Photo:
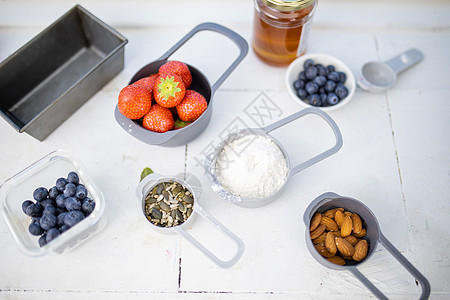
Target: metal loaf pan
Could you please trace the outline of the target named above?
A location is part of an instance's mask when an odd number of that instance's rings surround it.
[[[127,39],[80,6],[76,5],[70,10],[9,57],[0,63],[0,114],[19,132],[25,132],[37,139],[42,141],[82,105],[123,69],[124,65],[124,46],[128,43]]]

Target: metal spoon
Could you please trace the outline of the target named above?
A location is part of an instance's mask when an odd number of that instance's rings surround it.
[[[397,74],[419,62],[424,57],[422,53],[416,49],[411,49],[385,62],[367,62],[362,68],[358,81],[358,86],[365,90],[372,92],[382,91],[391,87],[396,83]]]

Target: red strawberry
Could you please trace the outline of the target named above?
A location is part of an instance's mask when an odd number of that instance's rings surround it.
[[[156,102],[163,107],[169,108],[174,107],[180,103],[183,99],[186,91],[185,87],[180,77],[176,75],[170,74],[161,75],[157,78],[154,89],[154,97]]]
[[[191,85],[192,81],[192,76],[189,69],[185,63],[178,61],[169,61],[160,67],[160,68],[158,72],[159,75],[168,74],[172,74],[180,76],[183,81],[185,88],[187,88]]]
[[[119,94],[118,101],[118,107],[120,112],[126,117],[132,119],[138,119],[142,117],[150,110],[152,101],[152,95],[150,91],[146,88],[141,86],[128,85],[121,90]]]
[[[147,87],[153,94],[153,88],[155,84],[158,74],[155,73],[147,77],[142,78],[134,82],[132,85],[137,85]]]
[[[149,130],[162,133],[168,131],[172,129],[174,125],[174,121],[173,116],[169,109],[161,106],[157,104],[153,104],[148,113],[144,116],[143,121],[143,127]]]
[[[197,92],[193,90],[187,90],[185,94],[185,98],[183,100],[180,104],[176,106],[179,117],[182,121],[189,122],[195,121],[199,117],[200,117],[207,107],[207,101],[202,95]]]

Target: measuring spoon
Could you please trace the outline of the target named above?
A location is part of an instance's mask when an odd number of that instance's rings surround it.
[[[422,60],[424,56],[421,52],[416,49],[410,49],[391,59],[385,62],[367,62],[362,68],[358,81],[358,86],[367,91],[372,92],[382,91],[391,87],[396,83],[397,74],[412,66]]]

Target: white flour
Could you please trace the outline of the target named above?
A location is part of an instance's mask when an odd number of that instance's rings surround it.
[[[281,188],[285,181],[288,171],[287,162],[280,148],[271,140],[262,136],[254,135],[246,135],[235,140],[225,146],[218,157],[216,165],[216,171],[218,180],[226,190],[237,196],[248,198],[261,198],[268,197]]]

